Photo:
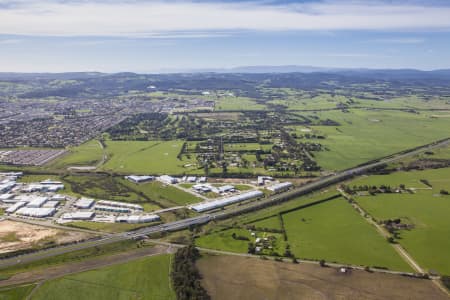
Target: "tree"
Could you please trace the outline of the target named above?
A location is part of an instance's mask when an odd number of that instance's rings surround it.
[[[440,192],[440,194],[445,195],[449,195],[449,192],[447,190],[441,189]]]
[[[249,243],[248,246],[248,253],[251,254],[255,254],[256,248],[255,250],[255,245],[253,243]]]
[[[326,267],[326,263],[324,259],[322,259],[319,261],[319,265],[322,267]]]

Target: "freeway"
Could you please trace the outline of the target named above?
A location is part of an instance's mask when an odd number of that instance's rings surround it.
[[[438,141],[422,146],[385,157],[378,160],[374,161],[321,178],[315,181],[279,194],[225,211],[206,214],[199,216],[173,222],[150,227],[146,227],[132,232],[114,234],[101,238],[64,246],[57,247],[14,257],[0,260],[0,269],[18,264],[22,264],[66,253],[125,240],[138,238],[143,236],[161,232],[166,232],[175,231],[191,227],[197,225],[205,224],[214,219],[223,219],[279,203],[326,187],[346,180],[354,176],[362,174],[374,168],[393,162],[427,151],[440,147],[448,146],[450,142],[450,138]]]

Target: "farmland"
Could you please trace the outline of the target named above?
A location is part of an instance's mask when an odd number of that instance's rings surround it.
[[[36,300],[43,299],[128,299],[175,299],[175,295],[172,289],[169,279],[170,264],[171,255],[159,255],[145,258],[126,263],[63,277],[46,282],[35,292],[32,299]]]
[[[387,274],[373,273],[357,270],[353,270],[345,274],[340,274],[336,268],[322,268],[317,265],[284,263],[251,258],[247,258],[231,256],[205,256],[197,262],[200,272],[203,277],[202,284],[213,299],[221,300],[232,299],[329,299],[401,299],[408,300],[431,299],[447,299],[446,295],[433,285],[430,280],[417,279]]]
[[[97,140],[90,140],[90,141],[75,147],[70,148],[68,154],[52,163],[50,167],[57,168],[72,166],[94,166],[102,161],[103,151],[101,145]]]
[[[373,196],[356,196],[355,200],[373,217],[378,221],[401,218],[402,223],[412,225],[411,229],[398,231],[400,237],[396,240],[424,267],[429,270],[433,270],[443,274],[450,274],[450,265],[447,258],[450,250],[450,241],[446,237],[450,236],[450,222],[448,216],[448,212],[450,208],[450,196],[440,194],[440,190],[450,190],[450,168],[435,170],[400,172],[389,175],[372,176],[354,181],[349,185],[364,185],[369,184],[373,186],[388,185],[395,187],[403,184],[408,188],[413,189],[414,193],[384,193]],[[431,187],[420,182],[421,178],[427,180]]]

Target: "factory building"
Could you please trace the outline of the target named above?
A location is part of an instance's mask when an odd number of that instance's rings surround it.
[[[39,218],[42,218],[51,216],[56,212],[56,208],[40,208],[42,207],[36,208],[27,207],[23,207],[16,211],[16,214],[24,216]]]
[[[27,208],[38,208],[42,206],[42,205],[48,201],[48,198],[46,197],[38,196],[34,196],[26,205]]]
[[[8,193],[4,194],[1,194],[0,197],[0,201],[9,200],[13,198],[14,198],[14,194]]]
[[[247,200],[251,199],[256,198],[262,197],[265,194],[260,191],[255,190],[238,195],[212,201],[201,203],[194,205],[190,206],[190,210],[191,209],[197,212],[201,212],[218,208],[222,207]]]
[[[102,211],[117,213],[131,213],[132,210],[129,208],[121,207],[117,207],[101,205],[96,204],[94,207],[95,210]]]
[[[97,205],[109,206],[116,207],[126,208],[134,210],[143,210],[143,207],[140,205],[130,203],[113,201],[103,200],[99,200],[101,201],[97,201]]]
[[[66,213],[62,215],[62,219],[65,220],[91,220],[95,215],[95,213],[90,211],[82,211],[84,212],[79,211],[81,212]]]
[[[11,189],[15,187],[16,183],[17,182],[11,181],[1,184],[0,185],[0,192],[2,193],[6,193],[10,191]]]
[[[159,177],[158,176],[158,180],[163,183],[166,184],[176,184],[178,181],[178,179],[168,175],[163,175]]]
[[[140,183],[152,181],[156,178],[153,176],[146,176],[132,175],[128,175],[130,176],[125,176],[125,180],[126,179],[132,182],[136,183]]]
[[[9,214],[16,212],[16,211],[24,206],[25,206],[26,202],[22,201],[20,201],[15,203],[4,211]]]
[[[268,190],[277,193],[288,190],[288,189],[292,187],[294,185],[290,182],[281,182],[283,183],[278,183],[265,188]]]
[[[161,220],[159,219],[161,218],[157,215],[152,214],[148,215],[136,215],[124,216],[120,216],[116,218],[116,222],[121,223],[129,223],[133,224],[142,223],[147,223],[157,221]]]
[[[94,204],[94,200],[93,199],[85,198],[79,198],[74,204],[75,207],[81,209],[89,209]]]

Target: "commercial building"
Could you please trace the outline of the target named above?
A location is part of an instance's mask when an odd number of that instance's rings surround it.
[[[51,216],[56,212],[56,208],[37,208],[23,207],[16,211],[16,214],[24,216],[39,218],[42,218]]]
[[[95,213],[91,211],[79,211],[81,212],[66,213],[62,215],[62,219],[65,220],[91,220],[95,215]]]
[[[126,208],[134,210],[143,210],[143,208],[141,205],[123,202],[113,201],[104,200],[100,200],[95,204],[105,206],[117,207]]]
[[[34,196],[26,205],[27,208],[38,208],[42,206],[42,205],[48,201],[48,198],[46,197],[38,196]]]
[[[5,212],[9,214],[12,213],[16,212],[16,211],[24,206],[25,206],[26,202],[20,201],[15,203],[11,206],[6,209]]]
[[[294,185],[290,182],[283,182],[281,183],[275,184],[265,188],[267,189],[267,190],[278,193],[279,192],[285,191],[292,187]]]
[[[74,204],[75,207],[81,209],[89,209],[93,205],[95,201],[93,199],[85,198],[79,198]]]
[[[142,223],[147,223],[157,221],[161,220],[159,219],[161,218],[157,215],[153,214],[148,214],[150,215],[136,215],[124,216],[120,216],[116,218],[116,222],[121,223],[129,223],[133,224]]]
[[[260,191],[254,190],[256,191],[252,191],[241,194],[212,201],[206,202],[201,203],[190,206],[190,210],[191,209],[197,212],[201,212],[218,208],[222,207],[247,200],[251,199],[256,198],[262,197],[265,194]]]
[[[158,179],[161,182],[165,184],[174,184],[178,182],[178,179],[168,175],[161,175],[163,176],[159,176]]]
[[[128,175],[130,176],[125,176],[125,180],[126,179],[132,182],[136,183],[140,183],[152,181],[156,178],[153,176],[146,176],[132,175]]]

